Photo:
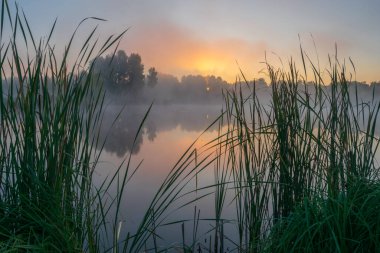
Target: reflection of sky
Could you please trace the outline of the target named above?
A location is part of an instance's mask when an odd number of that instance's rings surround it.
[[[120,47],[127,51],[140,53],[146,66],[156,66],[159,71],[179,75],[190,73],[213,73],[232,81],[238,72],[236,60],[249,77],[257,76],[262,66],[259,62],[264,60],[264,51],[273,52],[288,60],[292,55],[298,59],[299,44],[298,35],[299,33],[305,49],[309,51],[313,59],[316,59],[310,34],[315,38],[322,67],[327,66],[327,53],[333,53],[336,41],[341,56],[347,59],[351,56],[356,65],[359,80],[379,80],[380,52],[378,45],[380,41],[380,33],[378,27],[380,20],[380,2],[375,0],[363,1],[300,1],[245,1],[213,0],[203,1],[199,0],[185,1],[170,0],[160,1],[137,0],[125,1],[84,0],[78,1],[71,0],[59,1],[42,0],[36,1],[18,0],[18,4],[26,12],[33,30],[37,36],[47,34],[50,26],[58,16],[57,34],[54,41],[58,44],[66,40],[83,17],[94,16],[110,20],[100,26],[100,32],[105,35],[119,32],[126,28],[131,27]],[[90,29],[97,21],[84,25],[83,30]],[[276,56],[271,60],[276,63]]]
[[[160,131],[154,141],[148,141],[147,136],[142,137],[144,139],[139,153],[132,156],[130,167],[130,175],[142,160],[141,165],[132,179],[128,182],[124,198],[121,218],[127,220],[127,225],[124,225],[123,230],[134,231],[139,223],[142,219],[147,207],[160,185],[183,154],[200,134],[200,131],[187,131],[178,126],[173,128]],[[100,158],[101,163],[98,164],[96,174],[98,182],[114,173],[124,158],[107,152],[103,152]],[[168,245],[172,243],[181,241],[180,226],[172,225],[173,226],[163,227],[159,234],[167,241],[164,242],[160,240],[160,244]],[[193,207],[192,205],[187,208],[183,208],[172,214],[166,219],[167,222],[176,220],[189,219],[193,217]],[[213,217],[213,195],[196,204],[202,206],[201,218],[208,218]],[[214,168],[211,164],[208,169],[203,172],[199,178],[199,186],[204,186],[214,184]],[[199,147],[209,140],[215,138],[216,132],[206,132],[202,137],[196,146]],[[189,184],[189,189],[186,188],[183,193],[194,189],[194,179]],[[208,232],[210,222],[208,221],[203,223],[203,230]],[[190,226],[186,225],[186,231],[191,232]],[[196,193],[187,196],[193,198]],[[185,203],[181,199],[178,203]],[[191,162],[190,168],[195,165]],[[124,163],[123,170],[127,167]]]

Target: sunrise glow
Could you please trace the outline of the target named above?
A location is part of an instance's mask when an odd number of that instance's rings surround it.
[[[203,73],[222,72],[224,69],[224,64],[221,62],[217,62],[216,60],[204,58],[199,59],[199,60],[194,62],[194,67],[202,73]]]

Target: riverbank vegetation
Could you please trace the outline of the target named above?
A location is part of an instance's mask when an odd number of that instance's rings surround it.
[[[232,169],[231,178],[235,192],[236,215],[240,241],[236,245],[239,250],[253,252],[363,252],[376,251],[380,237],[379,230],[376,225],[380,218],[376,211],[379,206],[377,200],[379,196],[379,165],[376,159],[379,140],[376,134],[376,124],[379,111],[379,102],[373,94],[368,102],[358,96],[358,90],[347,77],[347,67],[335,57],[331,55],[328,87],[323,81],[320,70],[310,61],[303,62],[304,67],[309,66],[313,71],[313,85],[306,85],[306,70],[298,71],[294,62],[290,61],[288,69],[277,69],[268,64],[268,72],[271,80],[272,94],[269,106],[265,107],[253,87],[251,96],[244,98],[237,92],[229,93],[226,99],[230,135],[224,141],[229,152],[227,165],[228,169]],[[307,55],[301,50],[301,57],[307,59]]]
[[[102,147],[97,134],[102,120],[104,93],[93,86],[98,82],[97,76],[92,74],[94,64],[89,60],[96,58],[117,43],[123,35],[111,36],[101,43],[93,38],[96,28],[89,35],[80,47],[78,52],[73,55],[76,32],[81,28],[82,23],[101,19],[91,18],[83,20],[69,39],[62,56],[57,54],[51,42],[55,25],[45,38],[38,39],[34,37],[23,11],[3,0],[1,4],[0,45],[0,180],[0,252],[105,252],[118,247],[118,228],[119,224],[118,207],[122,199],[124,186],[132,173],[127,166],[121,166],[115,173],[98,185],[94,185],[93,177],[98,160]],[[115,196],[107,199],[108,191],[117,183]],[[82,66],[88,66],[84,72]]]

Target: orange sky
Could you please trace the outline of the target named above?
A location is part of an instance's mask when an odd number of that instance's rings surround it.
[[[128,31],[120,46],[128,53],[136,52],[140,54],[146,69],[154,66],[159,72],[174,75],[179,78],[184,75],[192,74],[211,75],[219,76],[232,83],[240,76],[240,67],[247,79],[266,78],[264,61],[266,55],[269,63],[277,67],[286,66],[290,59],[295,60],[303,73],[301,62],[298,34],[290,39],[292,46],[287,42],[282,45],[280,41],[269,42],[265,40],[250,41],[246,39],[228,37],[220,38],[207,38],[190,29],[178,26],[172,23],[160,21],[159,27],[148,23],[140,23]],[[354,61],[357,73],[356,77],[358,81],[368,81],[379,80],[380,76],[378,70],[377,57],[370,58],[361,56],[361,49],[365,55],[365,49],[355,48],[354,42],[343,38],[335,39],[322,32],[313,34],[301,34],[301,44],[315,65],[319,62],[321,70],[327,77],[328,61],[328,55],[335,55],[335,41],[338,46],[338,55],[340,60],[346,63],[349,72],[352,72],[354,78],[355,74],[348,57]]]
[[[265,66],[259,63],[259,59],[263,60],[265,51],[265,43],[261,42],[255,43],[234,38],[226,38],[209,41],[205,39],[197,37],[191,30],[182,29],[170,23],[161,23],[158,29],[145,23],[133,28],[129,31],[120,47],[128,52],[138,52],[141,56],[146,68],[153,66],[160,72],[172,74],[178,77],[188,74],[214,75],[223,77],[227,81],[233,82],[239,74],[239,66],[248,73],[252,70],[257,70]]]
[[[188,1],[169,0],[161,1],[141,0],[135,1],[115,0],[111,1],[97,0],[76,0],[54,1],[49,0],[29,1],[16,0],[20,7],[26,12],[35,35],[46,36],[56,17],[58,17],[56,36],[53,40],[58,44],[65,42],[81,20],[86,17],[99,17],[109,21],[99,24],[100,40],[110,34],[117,34],[130,27],[119,47],[129,53],[140,53],[146,69],[153,66],[160,72],[174,75],[178,77],[189,74],[218,75],[232,83],[239,74],[239,65],[248,79],[264,77],[258,73],[266,66],[259,63],[264,61],[266,52],[269,63],[280,67],[281,63],[276,55],[280,56],[285,66],[291,57],[300,63],[299,40],[300,35],[302,45],[315,63],[319,60],[322,71],[328,67],[328,54],[333,55],[336,42],[339,53],[339,60],[348,63],[350,57],[355,64],[358,81],[380,81],[380,34],[378,25],[380,21],[379,9],[380,1],[359,1],[355,0],[337,1],[322,0],[314,1],[295,0],[289,1],[260,1],[250,0],[232,1],[228,0]],[[97,22],[89,22],[78,34],[83,34],[86,26],[91,30]],[[317,50],[313,49],[315,41]],[[314,36],[314,42],[310,35]]]

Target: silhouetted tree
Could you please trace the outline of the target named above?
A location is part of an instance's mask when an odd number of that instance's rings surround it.
[[[94,73],[98,74],[105,88],[112,93],[120,95],[130,91],[134,92],[142,88],[144,84],[144,66],[142,63],[140,55],[136,54],[131,54],[129,57],[123,50],[119,50],[115,55],[108,55],[104,57],[99,57],[95,60],[94,69]]]
[[[114,55],[108,55],[104,57],[99,57],[95,59],[94,69],[93,73],[98,74],[100,79],[104,85],[105,89],[113,93],[120,94],[125,90],[127,83],[127,66],[128,58],[124,51],[119,51]]]
[[[111,71],[113,78],[113,80],[116,85],[123,85],[127,84],[125,82],[128,78],[128,74],[127,72],[129,59],[125,52],[121,50],[119,50],[111,63]]]
[[[128,82],[133,86],[131,87],[140,88],[143,86],[144,82],[144,66],[142,63],[140,55],[133,53],[129,56],[127,66]]]
[[[148,70],[147,81],[148,86],[153,87],[157,84],[158,80],[158,74],[154,67],[153,67]]]

